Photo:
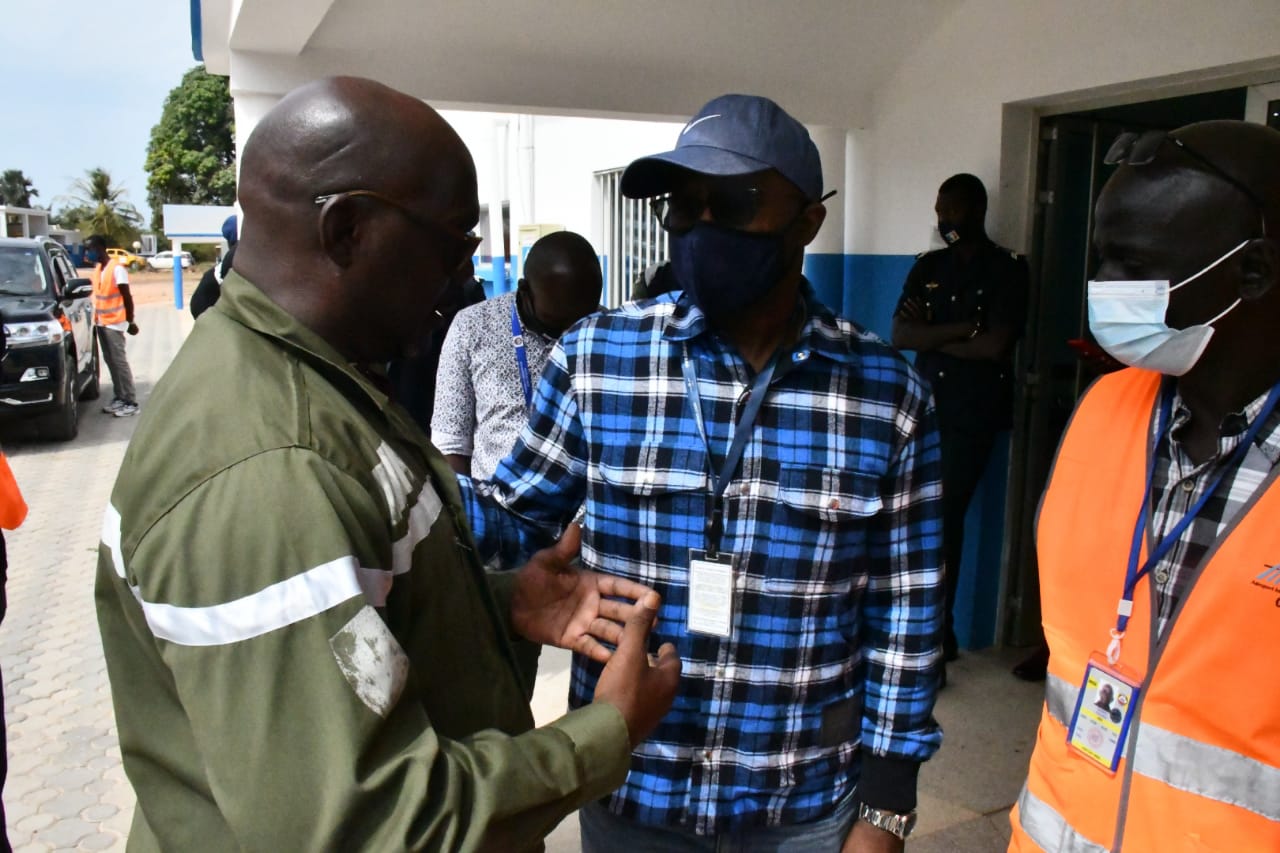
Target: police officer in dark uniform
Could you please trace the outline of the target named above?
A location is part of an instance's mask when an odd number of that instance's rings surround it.
[[[984,229],[988,197],[981,181],[971,174],[957,174],[941,184],[935,208],[940,232],[948,247],[920,255],[907,277],[893,320],[892,341],[897,348],[917,351],[916,367],[933,388],[941,438],[947,604],[944,655],[949,662],[959,654],[953,619],[966,511],[986,466],[997,434],[1012,425],[1013,351],[1025,321],[1028,268],[1025,259],[989,240]]]

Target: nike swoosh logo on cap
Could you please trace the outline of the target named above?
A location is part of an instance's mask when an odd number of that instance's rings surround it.
[[[681,134],[682,136],[688,133],[692,128],[701,123],[708,120],[721,117],[721,114],[712,114],[714,115],[705,116],[689,123],[684,129]]]

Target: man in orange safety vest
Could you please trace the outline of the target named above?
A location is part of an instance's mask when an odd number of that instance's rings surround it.
[[[1280,132],[1261,125],[1216,120],[1165,132],[1121,133],[1103,160],[1118,167],[1098,198],[1093,238],[1100,264],[1087,292],[1090,328],[1100,347],[1129,368],[1100,377],[1081,398],[1062,442],[1040,508],[1037,531],[1044,633],[1050,648],[1046,698],[1028,778],[1013,815],[1012,851],[1280,851],[1280,681],[1275,678],[1274,653],[1280,646],[1280,238]],[[1230,702],[1205,703],[1208,688],[1231,694]]]

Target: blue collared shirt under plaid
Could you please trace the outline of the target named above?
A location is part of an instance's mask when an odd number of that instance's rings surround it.
[[[863,801],[892,807],[893,793],[939,746],[942,734],[933,717],[942,612],[940,452],[928,390],[903,358],[873,335],[825,310],[806,285],[807,320],[797,343],[784,353],[725,496],[722,550],[735,556],[732,635],[726,639],[686,631],[690,549],[704,549],[713,477],[724,458],[754,374],[734,349],[708,331],[704,314],[677,293],[585,319],[560,340],[536,391],[529,423],[490,484],[462,483],[479,549],[513,562],[556,534],[585,502],[582,562],[589,568],[634,579],[655,588],[664,599],[653,643],[674,642],[685,665],[675,705],[654,733],[635,750],[628,780],[612,797],[611,809],[646,824],[684,826],[704,835],[811,821],[826,815],[858,784]],[[710,452],[693,418],[681,370],[686,346],[696,369]],[[570,701],[575,707],[590,701],[600,666],[575,656]]]

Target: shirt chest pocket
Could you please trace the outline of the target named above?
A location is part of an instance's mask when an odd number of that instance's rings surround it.
[[[831,468],[807,467],[784,467],[780,474],[778,493],[779,503],[800,520],[809,523],[814,521],[834,525],[863,521],[879,513],[883,506],[880,491],[880,480],[877,474]]]
[[[870,472],[816,467],[784,467],[780,473],[779,484],[770,530],[770,561],[764,587],[771,592],[802,594],[843,593],[849,591],[858,564],[867,552],[870,523],[883,509],[879,475]]]
[[[633,521],[637,519],[650,530],[682,525],[684,516],[695,522],[694,526],[700,530],[707,510],[709,489],[705,450],[693,444],[674,440],[625,445],[612,445],[605,448],[598,466],[604,492],[600,510],[630,516]]]

